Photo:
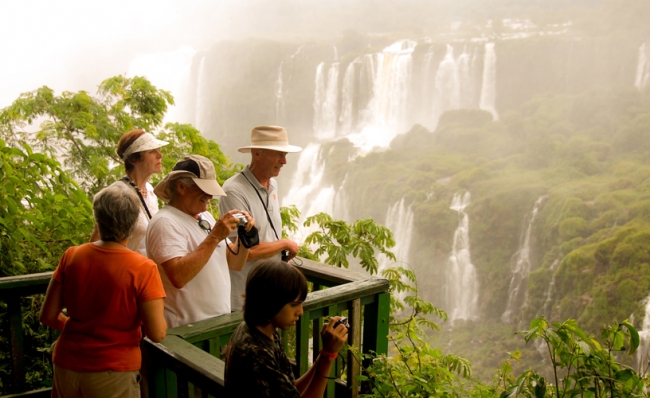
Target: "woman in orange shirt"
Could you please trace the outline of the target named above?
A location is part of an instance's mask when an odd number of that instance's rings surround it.
[[[39,318],[43,324],[62,331],[54,347],[53,358],[54,367],[53,396],[68,397],[140,397],[139,371],[141,364],[140,342],[143,329],[148,338],[156,342],[164,340],[167,327],[163,314],[165,293],[155,263],[140,254],[128,249],[127,245],[140,213],[140,201],[133,189],[125,184],[113,184],[94,195],[93,210],[101,240],[69,248],[63,255],[49,285]]]

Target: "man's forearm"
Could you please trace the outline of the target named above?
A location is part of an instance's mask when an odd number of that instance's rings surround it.
[[[196,250],[184,256],[172,259],[162,264],[162,266],[170,281],[174,286],[179,289],[183,287],[193,279],[202,269],[206,265],[220,241],[218,238],[209,234],[204,241],[198,246]]]
[[[284,239],[272,242],[260,242],[259,245],[253,247],[249,249],[248,256],[248,261],[264,258],[272,257],[283,250],[287,249],[287,245]]]

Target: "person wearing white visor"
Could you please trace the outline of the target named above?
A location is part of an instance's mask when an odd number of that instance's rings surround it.
[[[153,173],[162,173],[162,155],[160,148],[169,143],[158,139],[152,134],[140,129],[135,129],[124,134],[118,142],[116,153],[124,163],[126,176],[113,184],[126,184],[135,191],[140,199],[141,209],[136,227],[128,243],[128,248],[147,257],[146,246],[146,232],[149,221],[158,211],[158,201],[153,188],[149,181]],[[96,224],[90,237],[93,242],[100,239]]]

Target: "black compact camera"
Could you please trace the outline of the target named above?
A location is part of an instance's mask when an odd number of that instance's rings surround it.
[[[246,226],[248,222],[246,217],[244,214],[240,213],[235,213],[237,214],[233,214],[233,217],[238,218],[239,220],[238,226]]]
[[[337,328],[338,326],[342,324],[348,329],[350,328],[349,322],[347,317],[342,317],[334,324],[333,328]]]

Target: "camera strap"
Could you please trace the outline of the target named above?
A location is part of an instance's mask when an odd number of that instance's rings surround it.
[[[126,176],[121,179],[121,181],[130,185],[134,188],[137,193],[144,208],[149,219],[153,218],[147,206],[143,196],[139,187],[137,187],[135,183],[127,176]]]
[[[280,239],[273,223],[268,212],[266,203],[265,203],[260,194],[258,190],[255,186],[246,176],[242,171],[241,174],[249,183],[252,186],[261,202],[263,206],[268,220],[272,228],[277,240],[281,240]]]

